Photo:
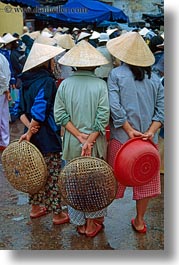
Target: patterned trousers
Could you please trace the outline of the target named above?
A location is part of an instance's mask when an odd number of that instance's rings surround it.
[[[43,190],[39,191],[39,193],[32,195],[29,196],[29,203],[32,204],[37,205],[44,204],[48,212],[52,212],[56,214],[58,214],[62,211],[61,204],[61,197],[59,192],[58,183],[58,178],[60,173],[61,167],[61,155],[58,153],[50,153],[48,154],[43,154],[47,167],[48,171],[48,174],[47,181]]]

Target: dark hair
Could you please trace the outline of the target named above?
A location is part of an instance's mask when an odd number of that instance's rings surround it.
[[[161,44],[165,41],[164,40],[160,35],[159,35],[152,37],[152,38],[149,43],[149,47],[153,54],[154,53],[157,51],[159,51],[162,49],[159,47],[156,46],[160,44]]]
[[[145,67],[130,65],[128,63],[128,65],[134,76],[135,80],[142,81],[145,77],[145,72],[148,76],[148,79],[152,78],[151,77],[151,66]]]

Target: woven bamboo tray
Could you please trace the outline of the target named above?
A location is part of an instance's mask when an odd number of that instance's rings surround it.
[[[75,209],[85,212],[92,212],[100,210],[108,206],[114,199],[116,194],[117,188],[117,183],[115,178],[113,172],[112,168],[103,160],[93,157],[79,157],[70,161],[64,168],[61,172],[59,178],[58,182],[60,191],[62,196],[67,203]]]
[[[46,182],[47,176],[47,167],[43,157],[40,151],[31,143],[27,141],[23,141],[20,143],[17,141],[13,141],[15,142],[10,143],[7,148],[3,151],[2,156],[2,163],[5,176],[13,187],[18,190],[26,193],[33,194],[37,193],[43,187]]]

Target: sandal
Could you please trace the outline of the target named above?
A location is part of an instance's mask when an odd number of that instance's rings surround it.
[[[103,229],[103,225],[100,224],[95,222],[96,228],[96,230],[92,232],[87,232],[85,233],[87,237],[94,237]]]
[[[70,219],[68,214],[66,213],[65,212],[66,217],[60,220],[61,219],[57,220],[53,219],[53,224],[58,225],[62,224],[69,223]]]
[[[147,227],[144,221],[144,225],[143,229],[136,229],[135,224],[135,219],[132,219],[131,222],[132,227],[136,232],[141,233],[146,233],[147,229]]]
[[[39,212],[32,214],[34,213],[30,213],[30,218],[34,219],[32,218],[38,218],[47,214],[47,209],[44,207],[40,207],[40,211],[37,211]]]

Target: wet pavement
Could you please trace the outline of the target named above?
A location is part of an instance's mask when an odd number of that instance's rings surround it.
[[[141,234],[137,233],[131,228],[130,221],[135,215],[135,201],[132,200],[132,190],[127,188],[124,199],[114,200],[108,208],[108,213],[104,223],[104,228],[95,238],[87,238],[86,236],[77,234],[76,228],[73,224],[53,225],[52,222],[52,213],[37,219],[30,219],[29,215],[30,207],[28,203],[28,195],[18,191],[13,188],[4,176],[1,160],[0,161],[0,227],[0,250],[164,250],[164,174],[161,175],[162,190],[162,194],[156,198],[151,200],[149,204],[145,219],[146,221],[148,230],[146,234]],[[18,138],[23,132],[23,125],[18,121],[10,124],[11,134],[11,141]],[[63,208],[66,208],[65,202],[64,204]]]

